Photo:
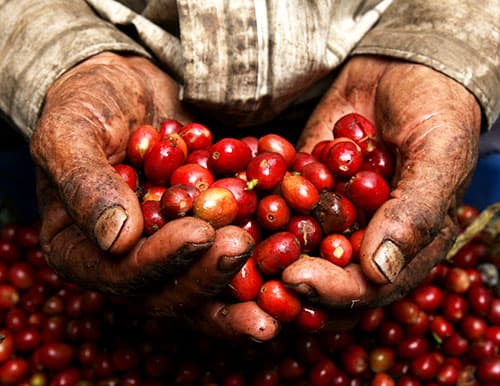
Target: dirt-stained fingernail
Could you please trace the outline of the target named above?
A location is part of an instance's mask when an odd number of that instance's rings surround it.
[[[301,283],[294,285],[290,285],[291,288],[296,292],[308,297],[317,297],[317,291],[311,286],[305,283]]]
[[[218,263],[218,270],[224,273],[234,272],[242,267],[249,256],[249,253],[233,256],[223,256],[219,258]]]
[[[404,256],[399,248],[395,243],[390,240],[385,240],[378,248],[374,256],[374,261],[381,273],[386,277],[389,282],[393,282],[403,268],[405,264],[405,260]]]
[[[110,249],[119,236],[124,224],[128,217],[126,211],[122,207],[116,206],[107,209],[101,214],[96,223],[94,229],[94,234],[100,247],[105,251]]]

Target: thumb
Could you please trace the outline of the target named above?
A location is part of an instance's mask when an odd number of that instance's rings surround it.
[[[71,69],[56,80],[47,92],[41,117],[31,139],[31,151],[34,161],[46,174],[55,188],[67,212],[89,239],[106,251],[121,253],[131,248],[139,239],[143,226],[141,210],[137,198],[115,171],[111,164],[123,160],[130,130],[143,122],[146,116],[151,118],[155,115],[149,111],[157,106],[152,101],[153,92],[143,84],[159,72],[147,59],[127,58],[107,53],[103,53],[90,58]],[[140,65],[142,72],[135,70]],[[167,81],[163,78],[163,87]],[[170,90],[172,86],[163,88]]]
[[[398,173],[396,185],[389,198],[374,214],[367,226],[360,251],[361,265],[365,274],[372,280],[378,283],[393,282],[404,267],[424,248],[438,239],[443,239],[433,244],[441,246],[440,250],[432,249],[435,264],[444,256],[456,236],[457,230],[452,219],[459,198],[468,181],[476,159],[474,148],[475,139],[473,135],[462,135],[465,131],[463,127],[458,127],[442,116],[428,119],[417,129],[413,130],[409,140],[404,145],[399,147]]]
[[[143,228],[143,219],[141,209],[136,195],[116,172],[108,160],[99,142],[93,133],[91,124],[75,129],[75,125],[65,121],[64,117],[54,118],[49,115],[42,119],[31,141],[31,151],[35,162],[43,168],[56,187],[60,198],[70,216],[87,236],[99,245],[103,250],[118,254],[129,250],[140,238]],[[49,240],[61,230],[55,225],[47,236]],[[47,135],[49,128],[51,134]]]
[[[377,126],[381,131],[384,141],[397,149],[396,175],[393,181],[395,185],[390,198],[375,213],[366,230],[360,253],[362,269],[368,277],[378,283],[392,282],[404,267],[427,246],[426,251],[432,251],[435,264],[443,257],[456,235],[454,216],[456,206],[469,180],[476,163],[479,132],[481,117],[479,106],[472,95],[464,87],[447,77],[423,66],[397,63],[388,68],[378,87],[377,100]],[[422,269],[429,268],[420,263]]]

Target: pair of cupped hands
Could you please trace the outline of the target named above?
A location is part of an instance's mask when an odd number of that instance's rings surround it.
[[[40,236],[42,248],[51,267],[64,278],[88,288],[112,294],[129,296],[132,302],[151,315],[178,319],[203,332],[225,338],[250,337],[264,342],[279,333],[279,323],[253,302],[226,304],[217,295],[230,281],[250,255],[255,243],[249,234],[234,225],[216,229],[200,219],[187,217],[171,221],[150,237],[143,237],[143,219],[138,199],[111,166],[123,161],[130,133],[141,124],[157,124],[166,117],[185,122],[194,120],[178,99],[178,84],[146,58],[102,53],[83,62],[62,75],[50,88],[46,96],[43,111],[31,140],[32,157],[37,167],[37,192],[42,225]],[[386,304],[406,294],[424,278],[451,246],[458,231],[454,211],[476,164],[481,112],[475,98],[459,83],[425,66],[375,56],[356,56],[347,62],[310,117],[298,142],[298,150],[311,151],[316,142],[331,138],[334,121],[350,112],[360,113],[374,122],[382,140],[397,150],[396,174],[390,197],[375,214],[367,227],[361,250],[361,263],[340,268],[323,259],[300,259],[285,269],[281,279],[302,296],[330,310],[329,329],[342,326],[365,307]]]

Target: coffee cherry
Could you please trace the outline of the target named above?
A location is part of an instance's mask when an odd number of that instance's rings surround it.
[[[226,176],[234,174],[240,170],[244,170],[252,157],[251,150],[247,144],[239,139],[231,138],[223,138],[212,145],[209,149],[209,155],[207,163],[208,168],[216,175]]]
[[[298,259],[301,253],[301,245],[299,241],[292,233],[284,231],[274,233],[263,240],[256,246],[253,255],[253,257],[260,271],[269,276],[278,274],[286,267]]]
[[[160,201],[153,200],[149,200],[141,203],[141,207],[142,213],[144,220],[144,230],[147,235],[151,235],[161,228],[167,221],[163,215],[161,210],[161,206]]]
[[[195,122],[186,124],[179,132],[179,135],[184,139],[190,152],[195,150],[202,149],[208,149],[212,144],[213,139],[213,135],[211,131],[205,125]]]
[[[369,212],[374,212],[379,207],[388,199],[390,191],[389,185],[380,174],[370,171],[358,171],[349,181],[348,190],[349,196],[357,206]]]
[[[348,198],[341,194],[327,191],[321,193],[318,203],[312,212],[314,216],[321,225],[324,234],[340,233],[349,229],[356,222],[357,216],[357,211],[355,206]]]
[[[350,263],[352,255],[352,246],[348,238],[341,234],[330,234],[323,238],[320,244],[320,256],[339,266],[343,267]]]
[[[125,164],[117,164],[113,166],[115,167],[114,168],[117,172],[123,179],[130,188],[132,190],[136,192],[139,186],[139,180],[138,175],[136,171],[132,166]]]
[[[247,166],[246,172],[248,180],[253,182],[257,190],[271,190],[280,184],[284,176],[287,169],[287,165],[285,159],[279,153],[266,152],[257,154],[254,158],[252,158]]]
[[[301,244],[302,251],[306,253],[313,251],[318,247],[322,239],[323,235],[321,227],[314,217],[310,215],[293,215],[290,219],[287,224],[286,230],[295,235]]]
[[[286,175],[281,182],[281,193],[289,206],[295,211],[299,213],[309,213],[317,204],[319,200],[319,194],[314,184],[304,177],[299,175]]]
[[[301,303],[298,297],[290,289],[286,288],[282,282],[278,280],[269,280],[262,285],[257,298],[257,302],[260,307],[281,322],[290,322],[300,313],[301,307]]]
[[[372,122],[362,115],[354,112],[345,115],[340,118],[335,122],[334,127],[332,133],[335,138],[342,137],[350,138],[358,143],[362,142],[367,138],[374,138],[376,135],[376,130]]]
[[[291,214],[291,210],[284,198],[280,195],[274,194],[270,194],[261,198],[257,204],[256,215],[257,220],[263,229],[270,231],[275,231],[282,230],[289,222]]]
[[[193,212],[194,216],[209,222],[215,229],[232,223],[236,217],[238,212],[238,204],[234,196],[231,191],[225,188],[215,187],[211,187],[199,193],[200,194],[193,200]]]
[[[330,191],[334,189],[335,183],[335,179],[329,168],[323,163],[314,161],[304,166],[301,171],[301,175],[311,182],[316,188],[319,192],[326,191]]]
[[[203,191],[207,189],[212,185],[215,179],[212,173],[208,169],[203,167],[198,164],[189,164],[185,163],[174,170],[170,178],[170,186],[175,185],[182,184],[191,185],[195,187],[198,191]]]
[[[181,123],[177,120],[168,118],[162,121],[159,126],[159,130],[160,138],[168,136],[172,134],[177,134],[181,131],[183,127]]]
[[[355,142],[344,138],[342,138],[331,145],[326,156],[325,163],[334,175],[342,177],[352,177],[360,168],[363,161],[363,157],[361,149]]]
[[[160,134],[153,126],[149,125],[142,125],[137,129],[133,132],[129,140],[127,150],[127,157],[130,162],[137,167],[141,167],[143,165],[145,157],[147,156],[150,151],[156,144],[160,139]]]
[[[323,328],[326,323],[328,319],[328,315],[326,311],[319,307],[316,307],[311,305],[303,304],[299,313],[293,322],[302,330],[312,332],[319,331]]]
[[[265,134],[258,139],[258,153],[271,152],[277,153],[281,155],[284,159],[286,163],[287,167],[290,167],[295,160],[296,154],[295,148],[292,143],[283,137],[279,135],[275,134]]]
[[[174,219],[188,215],[192,209],[194,199],[199,195],[199,191],[193,185],[181,184],[177,184],[167,188],[163,194],[160,202],[161,212],[165,219]]]
[[[210,187],[222,187],[231,191],[236,199],[238,206],[238,212],[234,222],[239,222],[251,217],[256,213],[259,200],[255,191],[249,188],[247,183],[242,179],[235,177],[217,179]]]
[[[256,299],[258,293],[263,283],[262,275],[259,269],[258,269],[254,258],[249,258],[237,274],[233,278],[229,285],[230,290],[234,298],[242,302]]]
[[[161,140],[154,145],[144,158],[144,172],[146,177],[152,182],[158,185],[163,185],[167,184],[172,173],[182,165],[185,159],[184,152],[179,147],[171,145],[171,142],[165,140]]]

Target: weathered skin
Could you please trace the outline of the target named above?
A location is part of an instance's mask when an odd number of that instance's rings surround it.
[[[316,259],[298,261],[284,271],[283,279],[290,284],[299,285],[303,292],[311,292],[318,301],[335,306],[349,306],[347,294],[351,295],[356,305],[373,304],[385,304],[403,295],[416,286],[443,257],[452,244],[458,231],[453,212],[476,164],[478,140],[481,121],[481,112],[476,100],[464,87],[447,77],[424,66],[369,56],[359,56],[350,60],[311,116],[301,139],[300,148],[309,152],[317,141],[331,137],[331,128],[336,120],[347,113],[355,111],[366,116],[374,122],[382,139],[397,151],[397,169],[390,198],[375,214],[367,228],[361,248],[361,276],[359,266],[350,266],[344,271],[325,267],[323,262]],[[398,261],[397,256],[389,262],[374,263],[374,257],[380,245],[390,239],[389,246],[396,246],[402,259]],[[386,267],[386,275],[379,269],[379,265]],[[336,278],[333,286],[330,280],[333,274]]]
[[[99,54],[69,71],[52,86],[47,96],[42,117],[31,142],[32,155],[39,168],[37,187],[42,220],[41,243],[49,264],[62,276],[87,287],[114,294],[132,295],[149,313],[159,316],[175,316],[186,320],[196,328],[224,337],[251,336],[262,341],[277,334],[278,323],[253,303],[235,307],[212,301],[212,296],[226,286],[250,255],[254,243],[249,234],[234,226],[223,227],[216,231],[206,222],[190,217],[172,221],[148,238],[142,238],[143,222],[138,200],[110,165],[123,161],[130,132],[145,123],[158,125],[163,118],[170,117],[186,123],[189,117],[177,100],[177,84],[145,58],[132,57],[126,58],[111,54]]]

